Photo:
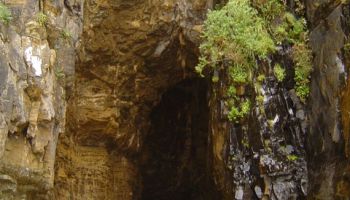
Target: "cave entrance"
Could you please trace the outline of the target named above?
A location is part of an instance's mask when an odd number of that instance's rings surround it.
[[[144,141],[143,154],[141,161],[142,191],[142,200],[211,200],[220,199],[220,196],[216,189],[211,174],[211,155],[208,131],[208,116],[209,116],[207,96],[208,87],[206,81],[198,78],[183,81],[171,88],[163,94],[160,103],[155,107],[151,113],[151,128]]]

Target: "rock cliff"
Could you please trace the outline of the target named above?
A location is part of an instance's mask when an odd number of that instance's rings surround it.
[[[217,82],[202,78],[193,71],[198,62],[200,37],[207,11],[222,2],[209,0],[2,0],[3,5],[12,13],[9,23],[0,20],[0,199],[209,199],[350,199],[350,129],[349,104],[350,92],[348,74],[350,59],[349,33],[350,7],[346,2],[334,0],[307,0],[303,3],[305,16],[307,20],[313,57],[314,70],[311,77],[311,94],[305,104],[299,101],[293,88],[293,72],[291,62],[282,56],[288,53],[288,49],[281,49],[281,57],[276,57],[287,66],[286,80],[281,83],[277,81],[270,66],[266,65],[262,70],[266,77],[261,87],[264,98],[263,105],[253,102],[253,108],[248,118],[238,124],[228,121],[224,102],[227,85],[224,78]],[[291,10],[301,1],[288,1]]]

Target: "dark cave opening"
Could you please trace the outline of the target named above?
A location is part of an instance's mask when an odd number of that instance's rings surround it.
[[[211,162],[210,145],[208,131],[208,121],[209,113],[207,95],[208,88],[206,80],[198,78],[183,81],[165,92],[162,96],[161,102],[154,108],[151,114],[151,129],[144,141],[143,154],[141,161],[141,174],[143,183],[142,196],[142,200],[182,200],[186,199],[191,200],[210,200],[221,199],[219,193],[216,188],[211,173]]]

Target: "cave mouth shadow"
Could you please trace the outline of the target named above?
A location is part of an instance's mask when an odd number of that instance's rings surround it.
[[[144,142],[142,158],[140,162],[140,171],[142,178],[142,190],[141,195],[143,200],[211,200],[222,199],[215,186],[212,176],[212,159],[208,129],[209,112],[207,95],[208,91],[208,85],[205,79],[197,78],[193,78],[182,81],[168,90],[163,94],[160,103],[153,110],[150,115],[151,127],[149,132],[145,138]]]

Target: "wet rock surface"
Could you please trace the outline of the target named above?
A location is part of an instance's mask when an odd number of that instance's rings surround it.
[[[169,113],[164,110],[157,115],[180,114],[179,123],[189,123],[189,118],[181,118],[182,115],[192,115],[192,129],[201,131],[182,131],[187,125],[177,125],[162,138],[162,128],[155,133],[154,128],[164,117],[151,115],[163,101],[162,95],[184,80],[194,80],[197,75],[192,71],[197,62],[199,37],[207,10],[218,2],[199,0],[190,1],[178,0],[121,1],[83,0],[48,1],[17,0],[4,1],[11,11],[13,19],[9,25],[0,24],[0,199],[151,199],[155,196],[141,192],[155,190],[154,195],[160,199],[201,199],[350,199],[350,174],[349,153],[350,135],[348,66],[350,62],[348,40],[350,20],[350,7],[342,1],[309,0],[305,1],[310,37],[314,58],[314,71],[312,75],[311,95],[306,104],[300,103],[293,89],[293,70],[288,57],[288,48],[281,47],[279,55],[271,60],[283,63],[287,71],[286,81],[279,83],[275,80],[270,64],[264,64],[265,82],[254,88],[246,88],[246,94],[251,95],[258,91],[264,98],[263,104],[255,102],[250,117],[237,124],[227,121],[224,90],[227,86],[225,80],[209,84],[208,113],[201,115],[199,111],[187,112],[184,106],[178,108],[171,106]],[[162,144],[150,151],[152,144],[162,143],[164,138],[165,142],[177,141],[179,146],[173,147]],[[48,17],[44,25],[38,23],[38,17],[42,12]],[[153,176],[173,175],[157,183]],[[186,99],[185,104],[193,109],[201,109],[188,103],[195,101]],[[163,162],[166,171],[158,171]],[[175,103],[181,100],[180,96],[173,97]],[[167,149],[161,153],[157,152],[162,146]],[[184,192],[194,187],[196,191],[189,193]]]
[[[220,110],[212,110],[214,115],[222,120],[210,123],[213,129],[213,137],[218,133],[218,124],[224,124],[224,140],[227,141],[225,150],[222,146],[222,151],[226,151],[227,159],[221,158],[225,161],[227,173],[231,174],[234,197],[230,196],[227,192],[227,199],[292,199],[303,198],[307,196],[308,175],[306,156],[304,145],[304,140],[306,133],[305,124],[307,122],[303,113],[304,107],[296,96],[292,87],[288,88],[288,77],[283,83],[278,83],[274,76],[271,68],[267,65],[265,77],[266,76],[264,83],[255,86],[255,90],[259,90],[265,100],[261,103],[256,102],[252,110],[250,117],[239,123],[233,123],[228,121],[225,115],[225,106],[220,106]],[[218,85],[214,86],[214,94],[219,94],[223,91]],[[219,97],[218,104],[224,104],[219,101],[223,97]]]

